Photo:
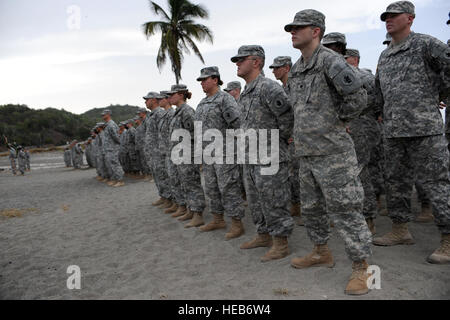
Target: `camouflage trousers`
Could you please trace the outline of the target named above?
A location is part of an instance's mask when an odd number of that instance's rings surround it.
[[[126,154],[124,151],[120,151],[119,154],[119,162],[122,167],[122,168],[124,172],[129,172],[129,167],[127,163]]]
[[[98,175],[102,177],[103,178],[109,178],[108,174],[107,173],[105,164],[104,159],[104,153],[103,155],[100,151],[97,156],[96,164],[98,165],[96,167]]]
[[[240,167],[239,165],[219,164],[207,165],[203,163],[203,172],[205,184],[204,189],[205,194],[209,202],[209,207],[212,213],[221,214],[225,214],[229,217],[238,218],[240,219],[244,217],[244,210],[242,197]]]
[[[29,170],[31,169],[30,161],[28,158],[26,161],[26,169]]]
[[[119,162],[119,151],[117,150],[107,150],[105,154],[105,163],[110,176],[110,179],[114,181],[122,181],[123,179],[124,172]]]
[[[165,163],[165,156],[158,154],[154,154],[151,160],[153,176],[156,185],[158,190],[159,196],[167,199],[171,198],[170,182]]]
[[[139,172],[140,170],[139,168],[140,166],[138,162],[137,153],[135,152],[127,152],[126,156],[126,160],[129,165],[129,168],[130,172]]]
[[[15,158],[10,158],[11,168],[13,174],[16,174],[17,169],[16,166],[16,162]]]
[[[372,183],[376,196],[380,196],[381,194],[385,194],[385,165],[384,154],[383,131],[382,133],[383,128],[381,124],[378,123],[379,130],[380,134],[380,138],[377,142],[373,147],[371,151],[369,165],[369,173],[371,177]]]
[[[137,157],[137,161],[139,165],[140,169],[140,171],[144,174],[150,174],[151,172],[150,168],[148,167],[148,163],[143,149],[137,149],[136,151]]]
[[[20,159],[19,157],[18,162],[18,167],[21,174],[24,174],[26,169],[26,160],[24,159]]]
[[[186,203],[187,207],[193,212],[203,212],[205,207],[205,199],[203,189],[201,183],[201,179],[198,165],[190,164],[181,164],[176,166],[177,174],[180,179],[181,186],[184,192],[184,196]]]
[[[366,219],[371,218],[376,218],[377,212],[377,203],[375,191],[373,186],[369,168],[369,164],[371,156],[371,152],[376,144],[376,141],[374,141],[367,136],[361,133],[357,134],[350,133],[353,141],[354,141],[355,149],[360,170],[359,177],[363,187],[364,193],[363,211],[362,212]]]
[[[286,237],[292,233],[294,226],[294,221],[288,209],[291,197],[290,194],[288,163],[280,163],[278,172],[273,175],[262,175],[260,170],[268,166],[244,164],[244,180],[249,209],[250,209],[253,221],[256,226],[258,234],[265,234],[269,233],[271,236]]]
[[[82,154],[80,155],[81,154],[76,154],[74,158],[74,165],[75,169],[81,169],[81,167],[83,163]]]
[[[389,216],[393,222],[400,223],[406,223],[412,220],[411,207],[410,200],[413,186],[416,181],[423,189],[423,191],[432,204],[435,222],[442,234],[450,234],[450,183],[448,167],[449,165],[449,153],[447,143],[443,135],[406,138],[391,138],[385,140],[386,174],[387,200],[387,207],[389,212]]]
[[[178,171],[175,164],[174,165],[170,158],[170,154],[165,156],[165,160],[166,168],[168,175],[169,178],[171,199],[173,202],[174,200],[176,204],[180,206],[186,206],[185,194],[184,190],[181,185],[181,180],[179,176]]]
[[[345,153],[333,155],[304,157],[300,157],[300,174],[301,208],[308,236],[315,245],[322,245],[327,243],[330,237],[330,218],[334,224],[337,231],[344,241],[347,255],[353,261],[360,261],[368,258],[371,254],[371,234],[362,213],[364,193],[362,185],[358,176],[359,171],[356,154],[353,149]]]
[[[300,192],[299,169],[299,161],[297,157],[295,155],[295,150],[294,143],[290,143],[288,147],[289,153],[290,153],[291,161],[289,161],[289,180],[291,195],[291,203],[295,204],[299,204],[300,202]]]

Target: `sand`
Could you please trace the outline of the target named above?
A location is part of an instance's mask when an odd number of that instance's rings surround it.
[[[205,234],[195,229],[185,230],[182,224],[151,205],[158,197],[154,183],[138,180],[126,179],[126,187],[112,188],[95,180],[95,170],[75,170],[61,167],[62,153],[36,155],[32,160],[32,171],[24,176],[13,176],[9,170],[0,172],[1,211],[12,209],[22,210],[19,217],[6,217],[0,213],[0,299],[296,299],[450,299],[450,265],[440,266],[427,264],[425,259],[439,244],[440,238],[435,224],[422,225],[411,223],[410,230],[417,241],[416,245],[387,248],[373,247],[373,256],[369,262],[381,268],[381,290],[374,290],[364,297],[348,297],[343,292],[351,270],[351,263],[346,256],[341,239],[334,233],[330,243],[336,262],[335,269],[317,268],[305,270],[296,270],[290,267],[290,259],[308,253],[312,246],[303,227],[296,227],[290,241],[291,255],[284,259],[263,264],[258,260],[267,250],[263,248],[246,251],[238,249],[241,243],[253,238],[255,230],[248,211],[244,220],[246,233],[242,238],[224,241],[225,230]],[[81,270],[81,290],[67,289],[67,267],[77,265]],[[379,234],[390,229],[390,219],[380,216],[376,222]],[[7,166],[7,159],[0,159],[0,166]],[[210,221],[211,215],[205,212],[205,220]]]

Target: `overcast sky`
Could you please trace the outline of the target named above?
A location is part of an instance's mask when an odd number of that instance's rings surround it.
[[[156,54],[159,47],[159,36],[146,40],[141,28],[142,23],[158,19],[149,9],[149,2],[145,0],[42,0],[38,1],[22,0],[0,0],[0,104],[19,103],[37,109],[49,107],[62,108],[75,113],[82,113],[94,107],[103,107],[113,104],[126,104],[143,106],[142,96],[151,91],[167,90],[175,81],[170,64],[166,65],[160,73],[156,66]],[[289,34],[284,31],[284,25],[291,22],[296,12],[310,7],[326,14],[326,33],[336,31],[346,33],[349,48],[358,48],[362,54],[361,66],[375,70],[386,31],[379,17],[391,0],[362,1],[358,0],[339,1],[325,0],[306,1],[292,0],[215,0],[194,2],[204,4],[210,12],[210,19],[200,21],[213,31],[215,40],[213,45],[205,44],[200,45],[206,64],[202,64],[196,56],[185,56],[181,82],[187,85],[193,93],[193,98],[189,102],[194,108],[204,96],[199,83],[195,81],[202,67],[214,65],[219,66],[224,82],[239,80],[244,86],[244,81],[236,77],[236,66],[229,61],[241,44],[261,44],[266,52],[266,76],[274,78],[268,66],[277,55],[291,55],[294,61],[299,58],[300,52],[292,48]],[[446,25],[450,5],[448,0],[416,0],[416,17],[413,27],[413,31],[429,34],[445,42],[450,36],[450,27]],[[79,29],[74,18],[78,8],[81,14]],[[165,8],[166,0],[154,0]]]

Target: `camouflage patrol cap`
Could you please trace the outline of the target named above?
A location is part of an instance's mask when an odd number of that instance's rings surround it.
[[[318,11],[311,9],[307,9],[299,12],[295,15],[294,20],[293,22],[285,26],[284,28],[286,32],[290,32],[294,27],[301,26],[313,26],[321,28],[323,30],[325,30],[325,15]]]
[[[388,14],[399,14],[404,13],[411,14],[414,18],[415,16],[415,8],[414,4],[409,1],[396,1],[398,2],[391,3],[387,8],[385,12],[381,14],[381,18],[380,16],[381,21],[386,21],[386,18]]]
[[[101,115],[102,115],[102,116],[107,114],[112,115],[112,112],[109,110],[104,110]]]
[[[129,123],[134,124],[135,121],[134,118],[132,119],[130,119],[126,121],[126,124],[131,124]]]
[[[104,122],[100,122],[96,124],[96,128],[98,128],[103,127],[105,123]]]
[[[392,42],[392,36],[388,33],[386,33],[386,38],[383,42],[384,46],[385,45],[391,44],[389,43]]]
[[[169,95],[169,91],[160,91],[160,95],[163,96],[165,97],[163,98],[167,98],[171,95]]]
[[[277,68],[282,67],[288,65],[288,66],[292,66],[292,60],[290,56],[280,56],[275,58],[273,64],[268,68],[274,69],[272,68]]]
[[[125,126],[125,122],[120,122],[119,125],[119,127],[123,126],[124,127]]]
[[[197,81],[201,81],[206,79],[212,76],[215,76],[220,77],[220,73],[218,67],[214,66],[212,66],[210,67],[202,68],[200,77],[197,78]]]
[[[244,58],[250,56],[256,56],[260,57],[265,58],[265,52],[263,48],[261,46],[257,45],[243,45],[238,49],[238,53],[237,55],[232,57],[231,60],[234,63],[238,62],[239,59]]]
[[[188,91],[188,89],[186,85],[182,84],[171,85],[171,90],[167,93],[170,95],[172,95],[179,92],[183,92]]]
[[[323,37],[322,44],[325,45],[336,43],[340,43],[345,45],[347,44],[345,35],[341,33],[337,32],[334,32],[327,34]]]
[[[345,54],[344,57],[345,58],[352,57],[356,57],[360,58],[360,54],[358,50],[356,49],[347,49]]]
[[[137,112],[135,113],[138,114],[143,113],[147,113],[147,109],[145,108],[139,108]]]
[[[145,96],[143,98],[144,100],[153,99],[159,99],[157,98],[161,95],[159,93],[155,92],[150,92]]]
[[[228,86],[224,89],[225,92],[229,92],[235,89],[241,89],[241,83],[238,81],[232,81],[234,82],[230,82],[226,85]]]

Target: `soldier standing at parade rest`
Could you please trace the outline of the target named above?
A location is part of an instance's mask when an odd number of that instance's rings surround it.
[[[301,269],[316,266],[334,267],[335,262],[327,244],[330,237],[330,219],[334,222],[335,228],[344,240],[347,254],[353,263],[353,271],[345,290],[346,294],[359,295],[368,293],[367,279],[368,259],[371,255],[371,234],[362,213],[364,193],[358,174],[358,163],[352,139],[346,130],[348,122],[358,117],[367,102],[367,95],[358,76],[341,55],[325,47],[320,43],[325,31],[325,15],[315,10],[303,10],[296,14],[293,22],[285,26],[285,31],[291,33],[293,47],[300,50],[302,55],[292,68],[287,85],[295,116],[294,135],[295,150],[300,162],[300,182],[302,213],[308,236],[314,244],[313,252],[303,257],[292,259],[291,266]]]
[[[112,114],[110,110],[105,110],[102,114],[103,119],[105,122],[104,137],[103,146],[105,153],[105,162],[108,172],[109,170],[111,181],[107,184],[114,187],[120,187],[124,186],[123,177],[124,173],[122,168],[119,162],[119,152],[120,144],[119,129],[116,123],[112,120],[111,116]]]
[[[407,223],[411,221],[409,201],[413,186],[416,180],[422,187],[432,205],[436,224],[441,234],[441,246],[426,259],[429,263],[444,264],[450,263],[450,184],[448,168],[449,164],[449,151],[444,135],[444,124],[439,108],[440,102],[448,98],[450,90],[450,49],[446,44],[431,36],[410,31],[415,17],[415,7],[410,1],[400,1],[390,4],[381,16],[381,20],[386,22],[386,29],[392,37],[392,42],[382,53],[379,59],[375,83],[377,96],[383,109],[383,117],[385,137],[387,203],[389,216],[392,221],[392,231],[381,237],[372,239],[375,245],[386,246],[413,244],[414,240],[408,229]]]

